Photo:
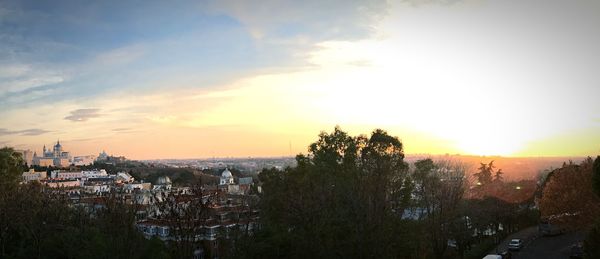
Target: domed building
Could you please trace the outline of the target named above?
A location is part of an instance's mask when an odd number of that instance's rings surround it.
[[[226,168],[222,173],[220,179],[220,185],[223,185],[234,184],[234,179],[232,173]]]
[[[45,144],[43,148],[42,156],[38,156],[36,152],[34,155],[32,161],[34,165],[44,166],[48,166],[65,167],[71,164],[72,160],[69,152],[64,151],[62,146],[58,140],[52,149],[47,149]]]
[[[172,183],[171,179],[167,176],[162,176],[157,179],[157,184],[160,185],[168,185],[172,184]]]
[[[170,191],[172,188],[172,183],[171,179],[167,176],[162,176],[158,178],[156,183],[153,187],[152,189],[155,190],[163,190]]]
[[[61,145],[59,141],[58,140],[55,146],[54,144],[53,152],[53,156],[56,157],[60,157],[62,155],[63,151],[62,145]]]

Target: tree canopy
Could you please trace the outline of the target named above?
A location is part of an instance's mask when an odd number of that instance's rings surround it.
[[[372,132],[370,136],[351,137],[337,126],[332,133],[321,133],[317,141],[309,146],[308,155],[297,155],[298,166],[280,171],[273,169],[263,171],[260,175],[263,191],[261,198],[261,216],[264,222],[263,234],[258,234],[254,241],[253,249],[263,257],[311,258],[354,257],[398,257],[401,251],[408,251],[404,247],[414,245],[404,236],[411,225],[401,220],[402,214],[410,199],[412,185],[408,179],[408,167],[404,159],[403,147],[400,140],[379,129]],[[245,255],[251,257],[253,251],[247,251]]]
[[[600,196],[600,156],[597,156],[594,161],[592,170],[592,186],[594,191],[599,198]]]
[[[573,228],[578,228],[591,225],[600,213],[600,198],[593,194],[592,179],[593,160],[589,158],[579,164],[569,163],[551,173],[543,190],[540,206],[542,217],[547,217],[551,222],[560,223]]]
[[[24,169],[23,160],[20,153],[15,152],[12,148],[1,148],[0,153],[0,258],[169,258],[162,240],[146,240],[134,226],[135,214],[134,210],[113,197],[102,197],[104,208],[93,215],[88,211],[71,205],[64,193],[47,190],[37,182],[23,184],[19,183],[21,174]]]
[[[24,167],[24,161],[22,157],[21,153],[15,152],[13,148],[8,147],[0,148],[0,188],[6,188],[9,186],[13,186],[20,180]]]

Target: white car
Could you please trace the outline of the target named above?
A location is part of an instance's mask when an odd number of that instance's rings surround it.
[[[509,242],[508,247],[508,249],[511,250],[519,250],[523,247],[523,243],[522,239],[513,239]]]
[[[483,259],[502,259],[502,256],[500,255],[492,254],[488,254],[490,255],[486,255]]]

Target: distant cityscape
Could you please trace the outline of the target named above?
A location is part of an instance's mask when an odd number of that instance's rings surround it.
[[[217,161],[199,160],[150,160],[141,162],[151,167],[172,169],[185,168],[197,169],[199,174],[204,170],[214,170],[218,172],[218,181],[199,185],[190,184],[174,186],[169,175],[163,175],[150,182],[134,177],[131,172],[123,171],[109,172],[102,167],[127,164],[128,160],[121,156],[110,156],[104,151],[96,156],[73,156],[58,142],[50,149],[43,147],[41,155],[29,150],[19,150],[31,168],[22,174],[22,183],[40,183],[52,193],[66,195],[73,206],[93,213],[106,208],[106,197],[111,197],[130,205],[135,205],[136,228],[148,239],[156,237],[164,241],[172,241],[181,238],[173,229],[172,225],[165,216],[169,212],[163,207],[170,197],[177,197],[170,206],[178,207],[187,205],[190,199],[199,198],[202,204],[207,204],[208,215],[200,221],[195,222],[201,229],[193,239],[197,242],[202,242],[207,250],[200,253],[215,254],[218,247],[218,240],[232,229],[243,229],[250,231],[257,227],[259,209],[249,207],[249,200],[256,200],[256,194],[261,192],[261,187],[256,185],[254,177],[261,168],[275,168],[279,170],[287,166],[293,166],[293,158],[269,159],[226,159]],[[229,169],[233,167],[238,171],[250,172],[244,177],[235,177]],[[80,169],[80,167],[88,167],[94,164],[98,165],[88,169]]]
[[[69,207],[83,210],[93,216],[106,211],[115,200],[131,209],[134,217],[132,223],[137,231],[147,240],[159,239],[166,244],[173,244],[187,240],[198,246],[193,252],[195,258],[216,258],[221,254],[228,254],[229,242],[237,239],[236,235],[251,236],[262,228],[260,199],[265,181],[273,181],[261,177],[261,173],[271,171],[280,174],[296,170],[299,162],[293,157],[255,158],[159,159],[137,161],[121,156],[110,155],[103,151],[97,155],[75,156],[58,140],[49,148],[43,144],[41,152],[26,150],[14,150],[21,155],[28,169],[21,174],[21,185],[40,185],[46,194],[65,197]],[[522,214],[537,210],[542,201],[540,194],[547,176],[556,171],[554,168],[567,168],[566,162],[590,161],[582,157],[540,157],[528,158],[491,156],[435,155],[422,154],[406,155],[401,157],[416,180],[412,195],[413,203],[418,204],[422,186],[427,183],[418,181],[418,173],[425,161],[437,161],[439,167],[432,172],[445,184],[468,187],[461,196],[470,201],[486,199],[487,195],[493,195],[501,204],[521,204],[525,209],[514,209],[510,213]],[[498,226],[484,225],[478,228],[468,227],[476,238],[495,238],[505,226],[510,234],[514,230],[504,218]],[[399,216],[403,220],[417,222],[428,218],[429,214],[424,207],[416,206],[403,209]],[[550,235],[564,230],[552,224],[540,224],[540,235]],[[457,248],[456,240],[448,238],[448,248]],[[480,172],[488,172],[489,178],[482,177]],[[490,177],[495,172],[494,180]],[[192,218],[186,217],[191,212]],[[496,205],[495,210],[501,209]]]
[[[405,160],[410,163],[427,158],[432,158],[440,160],[450,160],[461,161],[473,166],[477,165],[482,160],[493,160],[506,171],[506,177],[513,179],[532,179],[544,170],[560,167],[564,161],[581,161],[586,157],[512,157],[490,156],[479,156],[452,154],[433,155],[429,154],[407,154]],[[158,159],[138,160],[149,165],[171,168],[187,168],[199,170],[222,169],[227,167],[234,168],[246,173],[255,174],[266,168],[274,168],[281,170],[287,167],[296,167],[296,158],[289,156],[279,157],[252,157],[238,158],[234,157],[224,158],[172,159]],[[75,166],[85,166],[92,165],[96,162],[112,165],[126,161],[126,157],[118,155],[110,155],[104,150],[95,155],[74,155],[58,141],[49,148],[44,144],[38,154],[37,150],[23,149],[18,149],[14,151],[21,153],[26,164],[30,166],[48,167],[57,169]]]
[[[51,148],[47,148],[46,145],[43,145],[41,152],[33,151],[29,149],[21,150],[15,150],[22,154],[24,160],[28,165],[32,165],[46,167],[59,167],[57,168],[67,167],[72,165],[77,166],[91,165],[96,161],[106,161],[110,156],[104,151],[103,151],[97,155],[72,156],[71,152],[65,150],[59,140]],[[123,160],[124,157],[117,158]]]

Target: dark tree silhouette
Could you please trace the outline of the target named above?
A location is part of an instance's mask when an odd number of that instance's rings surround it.
[[[478,168],[478,172],[473,175],[477,178],[478,184],[483,185],[484,185],[488,184],[492,182],[493,171],[495,167],[493,164],[494,161],[492,161],[487,164],[483,163],[480,163],[480,167]]]
[[[502,169],[499,169],[495,172],[494,177],[494,182],[502,182],[503,180],[503,176],[501,176],[505,173],[502,172]]]
[[[383,258],[410,257],[412,249],[406,248],[415,245],[407,236],[413,226],[402,220],[401,216],[410,199],[411,185],[407,179],[408,167],[404,160],[403,146],[399,139],[389,135],[384,130],[374,130],[370,137],[363,136],[353,137],[336,127],[332,133],[321,133],[318,140],[309,146],[309,154],[297,156],[298,166],[280,171],[273,169],[263,171],[260,175],[263,192],[260,198],[262,229],[256,234],[252,244],[245,246],[249,249],[242,254],[247,257],[276,258],[364,258],[368,257]]]
[[[594,191],[599,198],[600,196],[600,156],[597,156],[593,163],[592,182],[592,186]]]
[[[433,162],[430,158],[415,162],[415,170],[413,173],[413,177],[415,184],[415,191],[417,202],[416,207],[422,210],[421,220],[424,224],[424,231],[423,236],[427,237],[426,239],[435,258],[444,258],[447,247],[447,242],[451,237],[453,225],[460,220],[458,213],[459,205],[462,199],[465,188],[465,167],[461,164],[444,161]]]

